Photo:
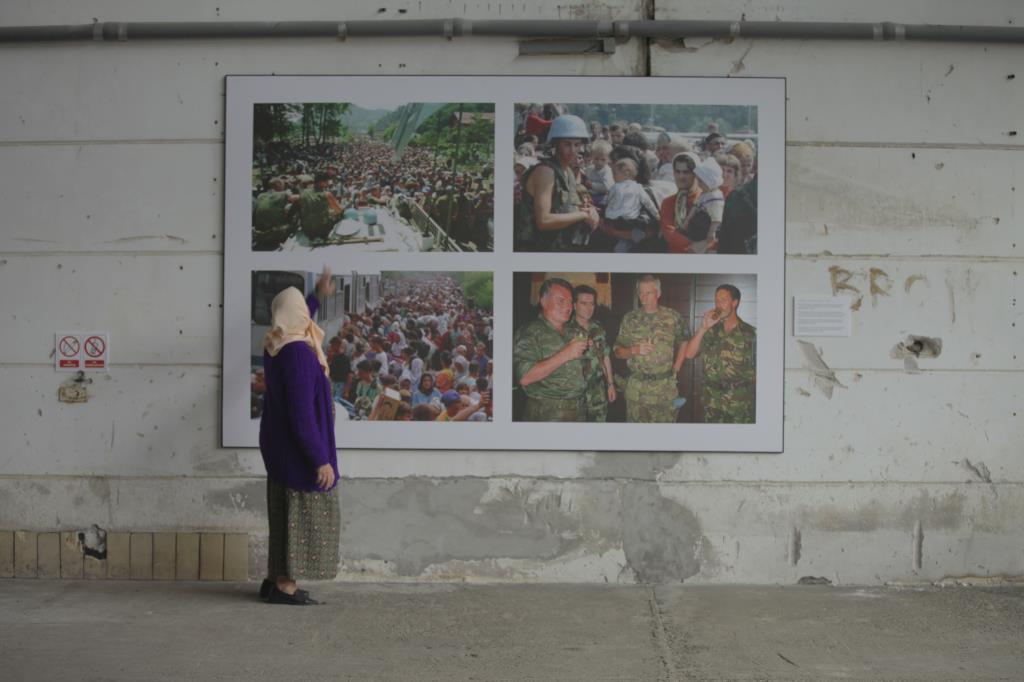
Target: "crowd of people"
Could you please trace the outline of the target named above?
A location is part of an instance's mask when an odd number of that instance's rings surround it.
[[[467,301],[458,282],[445,273],[384,279],[382,297],[375,307],[361,314],[350,314],[343,319],[337,334],[327,340],[325,352],[335,401],[345,406],[353,419],[436,421],[489,421],[492,417],[491,395],[493,332],[491,311],[477,308]]]
[[[254,152],[252,212],[254,250],[274,250],[299,231],[314,245],[328,244],[331,230],[349,208],[386,210],[395,218],[413,225],[413,203],[421,209],[463,249],[488,250],[493,248],[493,165],[481,162],[479,171],[453,169],[451,159],[424,146],[409,144],[397,160],[389,143],[361,135],[347,142],[304,147],[278,140]]]
[[[756,145],[752,140],[729,140],[712,121],[706,134],[698,140],[665,131],[646,131],[639,123],[617,122],[606,126],[594,120],[589,125],[562,105],[531,105],[521,108],[514,160],[514,239],[516,251],[752,254],[757,250],[757,168]]]

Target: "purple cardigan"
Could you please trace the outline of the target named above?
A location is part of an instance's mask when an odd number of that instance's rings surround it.
[[[266,388],[260,425],[260,447],[268,477],[294,490],[316,492],[316,469],[329,462],[334,470],[337,485],[338,472],[334,428],[333,398],[330,381],[325,375],[314,351],[305,342],[297,341],[283,346],[275,357],[263,353]],[[318,306],[315,296],[306,299],[313,317]]]

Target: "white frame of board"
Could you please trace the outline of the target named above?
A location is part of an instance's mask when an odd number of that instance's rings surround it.
[[[654,78],[576,77],[228,76],[227,81],[227,121],[225,151],[225,221],[222,439],[224,447],[258,447],[258,420],[250,418],[250,272],[260,270],[319,271],[326,263],[336,273],[398,271],[490,271],[494,277],[494,420],[447,425],[419,422],[337,421],[336,436],[340,448],[362,449],[699,451],[704,452],[781,452],[783,448],[785,177],[785,80],[781,78]],[[512,418],[512,281],[514,272],[564,272],[740,274],[757,276],[756,422],[752,424],[515,423]],[[758,248],[755,255],[598,254],[514,252],[512,242],[514,105],[523,102],[634,103],[757,106]],[[472,101],[494,103],[495,143],[494,252],[454,253],[345,253],[343,248],[307,252],[263,252],[251,250],[253,105],[257,103],[350,101],[345,94],[355,92],[383,103]],[[455,428],[455,438],[437,437]],[[599,99],[594,93],[615,93]]]

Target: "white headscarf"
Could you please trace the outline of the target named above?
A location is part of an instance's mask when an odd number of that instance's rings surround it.
[[[709,190],[713,190],[718,189],[722,182],[723,176],[722,169],[713,157],[708,157],[694,168],[695,175],[708,186]]]
[[[676,201],[674,215],[674,221],[677,228],[682,226],[687,213],[687,199],[688,195],[693,189],[692,185],[690,190],[678,190],[676,197]],[[681,152],[674,157],[672,162],[674,167],[675,163],[680,157],[684,157],[690,160],[695,168],[700,164],[700,160],[696,155],[691,152]]]
[[[271,304],[272,321],[270,329],[264,337],[263,346],[270,356],[275,357],[285,345],[297,341],[304,341],[313,349],[325,374],[329,377],[329,372],[322,346],[325,333],[310,317],[308,307],[302,293],[294,287],[289,287],[276,295]]]

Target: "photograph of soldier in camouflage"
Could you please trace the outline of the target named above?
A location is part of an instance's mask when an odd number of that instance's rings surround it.
[[[517,126],[514,161],[514,246],[516,251],[599,253],[757,254],[757,196],[758,106],[748,105],[604,103],[598,104],[520,103],[515,106]]]
[[[308,251],[330,247],[344,247],[345,252],[493,251],[493,205],[494,105],[490,103],[395,103],[368,96],[346,102],[311,103],[305,102],[254,104],[252,148],[252,251]]]
[[[757,279],[755,274],[680,274],[557,272],[518,272],[513,274],[513,421],[755,424]]]

